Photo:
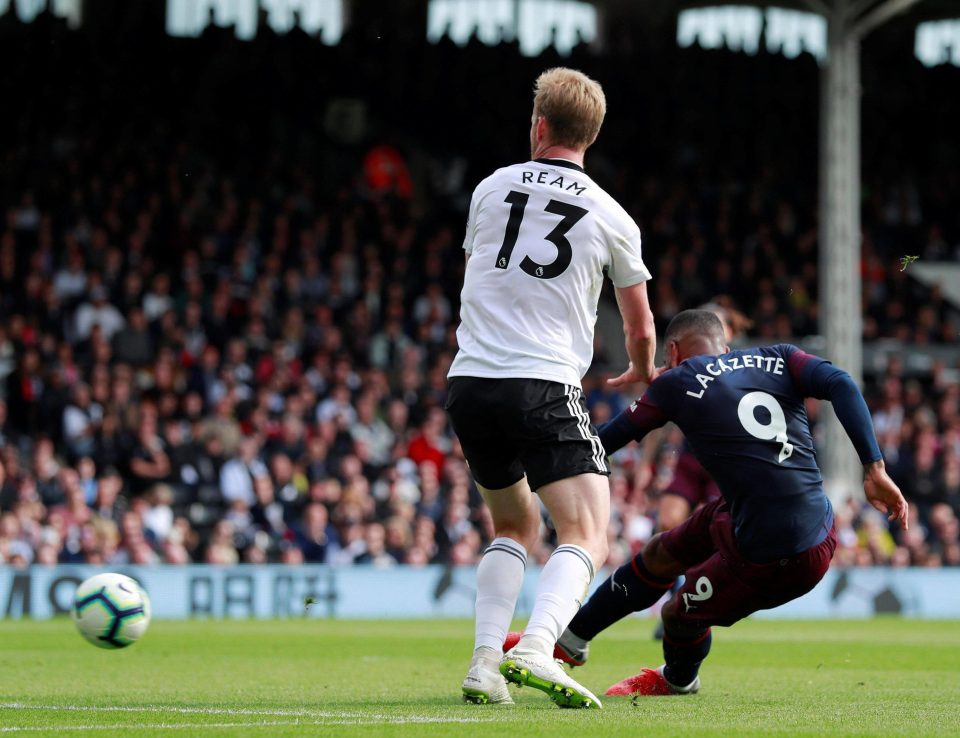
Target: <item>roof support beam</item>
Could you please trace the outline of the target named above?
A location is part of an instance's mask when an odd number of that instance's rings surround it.
[[[822,0],[803,0],[804,4],[812,11],[826,17],[832,12],[829,6]]]
[[[821,89],[820,162],[820,257],[819,272],[821,312],[820,329],[826,340],[825,354],[834,363],[848,371],[859,384],[862,380],[863,339],[862,334],[860,259],[862,234],[860,215],[861,187],[860,41],[871,31],[916,4],[919,0],[804,0],[808,6],[827,5],[828,57],[822,72]],[[862,495],[862,469],[850,442],[829,405],[825,403],[821,420],[823,437],[819,447],[826,490],[835,503]]]
[[[869,12],[853,26],[850,32],[860,40],[876,28],[897,15],[904,12],[917,3],[920,0],[887,0]]]
[[[860,40],[850,32],[849,2],[837,0],[827,18],[828,56],[821,78],[820,168],[819,199],[820,203],[819,298],[821,306],[820,331],[826,338],[826,358],[847,371],[859,385],[862,380],[862,334],[860,262],[861,244],[860,200]],[[852,445],[829,404],[825,402],[822,406],[823,437],[819,447],[826,490],[834,504],[862,496],[862,470]]]
[[[855,19],[862,16],[873,7],[884,1],[885,0],[852,0],[849,5],[848,10],[848,17],[851,19]]]

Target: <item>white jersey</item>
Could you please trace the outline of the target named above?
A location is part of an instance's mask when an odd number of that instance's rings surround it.
[[[629,287],[651,278],[642,260],[640,231],[633,219],[577,165],[566,160],[542,159],[499,169],[477,186],[471,201],[464,247],[469,255],[461,297],[461,323],[457,333],[459,348],[448,375],[493,378],[536,378],[577,386],[592,361],[594,326],[605,271],[616,287]]]

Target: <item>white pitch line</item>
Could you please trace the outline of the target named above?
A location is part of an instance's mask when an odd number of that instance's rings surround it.
[[[74,705],[49,705],[18,703],[0,703],[0,709],[11,709],[59,712],[159,713],[193,715],[237,715],[281,717],[301,717],[319,719],[319,722],[307,723],[302,721],[269,723],[265,722],[236,723],[237,726],[316,724],[325,725],[382,723],[409,724],[457,724],[491,722],[492,718],[437,717],[425,715],[400,716],[387,714],[337,711],[281,710],[266,710],[211,708],[201,707],[194,708],[155,706],[96,706]],[[0,728],[0,732],[9,732],[41,729],[14,727]],[[201,727],[205,724],[169,724],[170,729],[185,727]],[[130,726],[101,726],[105,729],[111,727],[121,728]],[[65,727],[56,729],[80,729]],[[225,723],[222,727],[232,727]]]
[[[305,725],[321,725],[325,723],[304,723],[300,721],[272,721],[251,723],[235,722],[230,723],[184,724],[161,723],[149,724],[76,725],[64,726],[14,726],[0,727],[0,733],[27,732],[36,732],[54,730],[58,732],[63,731],[84,731],[139,730],[145,729],[162,730],[176,730],[206,728],[242,728]]]
[[[0,727],[0,733],[25,732],[36,732],[52,730],[59,731],[93,731],[138,730],[148,729],[157,730],[186,730],[236,728],[261,728],[281,726],[327,726],[349,724],[358,724],[342,720],[312,721],[286,720],[288,721],[234,722],[204,723],[200,724],[192,723],[117,724],[103,725],[33,726],[16,726]]]
[[[254,728],[284,726],[320,727],[329,726],[356,725],[356,726],[392,724],[441,724],[475,722],[489,722],[489,720],[432,718],[402,718],[395,717],[385,720],[373,718],[356,719],[298,720],[245,722],[185,723],[124,724],[17,726],[0,726],[0,733],[54,731],[90,731],[135,730],[151,729],[156,730],[189,730],[233,728]]]
[[[315,711],[300,709],[286,709],[258,710],[242,708],[233,709],[227,708],[195,707],[197,708],[155,705],[139,706],[58,705],[50,705],[19,703],[0,703],[0,709],[11,709],[53,711],[155,713],[165,713],[211,715],[240,715],[261,716],[337,718],[354,717],[364,717],[363,713]]]

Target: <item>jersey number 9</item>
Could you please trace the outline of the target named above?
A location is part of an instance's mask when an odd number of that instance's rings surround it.
[[[782,463],[793,454],[794,447],[788,440],[786,419],[783,409],[775,398],[766,392],[756,391],[745,394],[738,405],[738,417],[745,430],[759,440],[776,441],[782,445],[778,457],[778,463]],[[770,416],[770,422],[765,424],[757,420],[755,412],[758,407],[766,408]]]

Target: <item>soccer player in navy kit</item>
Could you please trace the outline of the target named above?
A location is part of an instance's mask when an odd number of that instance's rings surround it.
[[[657,532],[665,532],[675,527],[691,516],[693,511],[721,496],[720,489],[705,470],[691,450],[685,439],[679,451],[672,480],[666,490],[661,494],[657,509]],[[726,343],[745,328],[753,323],[737,311],[713,301],[699,307],[713,312],[717,315],[724,327]],[[655,641],[663,638],[663,619],[658,619],[653,635]],[[579,653],[572,649],[567,655],[582,662],[586,659],[586,653]],[[670,590],[671,597],[682,585],[682,580],[678,579]],[[562,649],[566,645],[558,640],[558,646]]]
[[[722,324],[712,311],[690,309],[675,316],[665,334],[666,368],[638,401],[599,430],[605,449],[609,454],[671,420],[681,428],[699,461],[719,486],[723,496],[703,507],[674,529],[655,535],[638,555],[602,584],[571,622],[562,640],[585,647],[598,633],[626,615],[653,605],[682,573],[686,575],[685,583],[663,608],[665,665],[646,670],[609,688],[607,695],[659,695],[696,693],[700,688],[699,667],[711,648],[711,625],[728,626],[758,610],[777,607],[810,591],[826,573],[836,545],[833,510],[823,488],[804,405],[806,396],[830,400],[865,469],[864,493],[871,504],[906,529],[908,506],[897,486],[886,473],[865,401],[848,373],[789,344],[728,352]]]

